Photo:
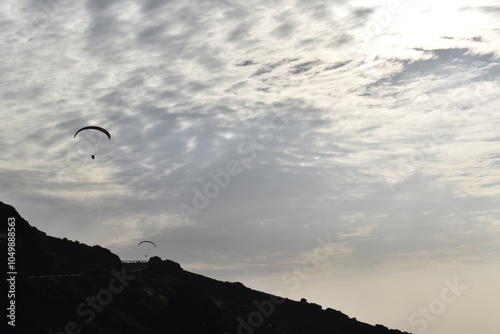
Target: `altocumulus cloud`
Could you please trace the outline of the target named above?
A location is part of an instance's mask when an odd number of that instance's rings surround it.
[[[155,240],[162,255],[223,279],[256,280],[279,278],[293,263],[303,261],[317,246],[317,237],[330,238],[343,252],[324,261],[310,280],[340,269],[353,276],[357,270],[433,268],[435,262],[456,266],[498,260],[498,211],[495,199],[499,196],[498,81],[499,61],[496,41],[497,6],[476,6],[468,1],[440,6],[390,2],[361,6],[351,1],[320,3],[309,1],[254,1],[247,3],[228,0],[171,2],[153,1],[10,2],[2,3],[1,92],[2,124],[0,144],[3,150],[0,179],[2,201],[15,205],[26,218],[50,234],[107,246],[124,258],[136,256],[136,240],[146,237]],[[96,124],[106,127],[112,134],[112,141],[91,143],[98,152],[96,161],[89,159],[88,149],[71,138],[78,127]],[[193,203],[196,188],[210,203],[199,209]],[[183,203],[193,209],[187,221],[178,208]],[[471,17],[466,30],[461,23],[465,13]],[[273,128],[268,124],[274,119],[287,120]],[[212,199],[203,192],[210,183]],[[261,133],[271,129],[272,140]],[[416,28],[423,19],[429,24]]]

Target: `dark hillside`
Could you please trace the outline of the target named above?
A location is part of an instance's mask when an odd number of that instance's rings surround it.
[[[172,261],[153,258],[145,265],[123,264],[118,257],[108,250],[98,246],[91,247],[78,242],[47,236],[20,217],[13,207],[0,202],[1,233],[6,233],[8,217],[14,217],[16,224],[16,328],[23,333],[175,333],[204,333],[223,334],[227,333],[320,334],[334,333],[353,334],[396,334],[401,332],[397,330],[390,330],[381,325],[373,326],[359,322],[338,311],[331,309],[323,310],[321,306],[303,301],[299,302],[281,298],[247,288],[241,283],[222,282],[183,270],[180,265]],[[2,253],[6,254],[6,243],[2,242]],[[2,256],[2,262],[7,266],[6,256]],[[59,275],[52,277],[37,277],[47,275]],[[58,276],[71,274],[76,276]]]

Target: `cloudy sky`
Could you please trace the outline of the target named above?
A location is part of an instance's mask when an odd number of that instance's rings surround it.
[[[500,208],[499,33],[500,3],[492,0],[422,1],[292,0],[270,1],[205,0],[161,1],[66,0],[7,1],[0,3],[0,112],[0,200],[16,207],[29,222],[49,234],[109,248],[123,259],[142,259],[153,254],[179,262],[185,269],[222,280],[239,281],[250,287],[332,307],[362,321],[419,333],[498,333],[500,236]],[[72,138],[79,127],[96,124],[110,130],[111,141],[97,131],[85,131]],[[157,250],[136,246],[142,239],[156,242]]]

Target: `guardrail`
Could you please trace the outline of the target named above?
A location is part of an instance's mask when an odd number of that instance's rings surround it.
[[[77,274],[71,274],[53,275],[48,275],[32,276],[27,277],[31,279],[40,278],[47,278],[64,277],[77,277],[81,275],[81,273]]]
[[[150,261],[146,260],[123,260],[120,262],[125,263],[147,263]]]

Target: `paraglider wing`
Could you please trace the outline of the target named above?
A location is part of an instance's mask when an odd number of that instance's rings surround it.
[[[141,241],[138,245],[138,246],[142,244],[143,243],[151,243],[156,248],[155,242],[154,244],[152,241]]]
[[[92,129],[97,130],[103,132],[110,140],[111,138],[111,136],[109,132],[105,129],[101,127],[97,126],[87,126],[80,129],[75,133],[74,138],[76,138],[77,134],[81,131],[89,129]]]

